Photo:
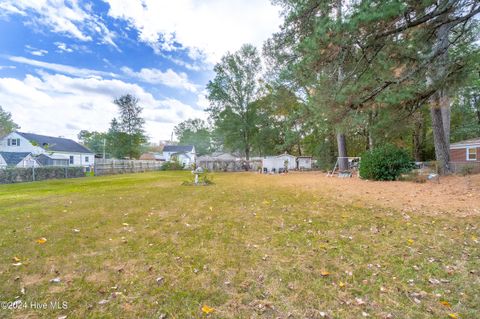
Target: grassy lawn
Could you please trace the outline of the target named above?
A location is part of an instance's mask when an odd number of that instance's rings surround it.
[[[370,205],[344,204],[320,187],[307,189],[293,187],[287,183],[290,176],[263,176],[247,173],[214,175],[215,185],[207,187],[189,187],[180,185],[191,174],[183,172],[155,172],[150,173],[0,186],[0,301],[23,300],[28,307],[15,310],[0,309],[0,318],[113,318],[360,318],[480,318],[480,220],[478,216],[458,217],[446,215],[435,216],[419,213],[406,213]],[[30,302],[47,303],[53,301],[68,302],[68,309],[34,310]],[[215,310],[207,315],[201,309],[205,305]],[[35,241],[42,237],[48,239],[43,245]],[[49,282],[58,277],[60,282]]]

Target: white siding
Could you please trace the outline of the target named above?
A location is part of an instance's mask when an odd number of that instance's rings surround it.
[[[312,167],[312,159],[310,158],[304,158],[300,157],[299,159],[298,157],[298,168],[301,169],[311,169]]]
[[[185,164],[185,167],[187,167],[196,162],[196,154],[193,152],[189,152],[184,154],[182,153],[178,154],[177,159],[178,157],[179,162]],[[171,160],[172,153],[173,154],[177,153],[175,152],[163,152],[163,157],[167,162]]]
[[[5,161],[1,155],[0,156],[0,167],[5,167],[7,165]]]
[[[9,134],[0,140],[0,151],[7,152],[23,152],[37,154],[45,153],[44,149],[40,147],[32,145],[29,141],[22,136],[14,132]],[[8,139],[20,139],[20,146],[14,145],[8,145]]]
[[[54,152],[53,153],[49,152],[48,156],[55,157],[59,157],[70,159],[71,155],[73,158],[73,163],[69,162],[69,166],[85,166],[83,167],[93,166],[95,158],[94,159],[94,154],[92,154],[84,153],[85,154],[77,153]],[[86,160],[88,157],[88,161]]]
[[[286,154],[283,155],[266,157],[262,160],[263,168],[267,168],[270,173],[274,168],[278,173],[279,169],[284,169],[285,167],[285,161],[288,161],[287,167],[290,170],[296,169],[296,158],[293,156]]]

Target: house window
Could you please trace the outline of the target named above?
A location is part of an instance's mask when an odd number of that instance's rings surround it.
[[[467,161],[476,161],[477,159],[477,148],[467,148]]]
[[[70,156],[69,159],[69,164],[74,164],[74,156]]]
[[[8,146],[20,146],[20,139],[8,139],[7,142]]]
[[[89,163],[89,157],[87,156],[85,156],[85,163]]]

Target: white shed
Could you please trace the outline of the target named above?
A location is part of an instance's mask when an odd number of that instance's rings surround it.
[[[292,170],[296,169],[297,165],[295,156],[286,153],[281,155],[275,156],[270,156],[263,158],[262,163],[262,167],[263,167],[262,171],[267,173],[274,172],[278,172],[276,173],[283,171],[286,166],[288,170]]]
[[[312,157],[310,156],[301,156],[297,157],[297,168],[300,170],[308,170],[312,169]]]

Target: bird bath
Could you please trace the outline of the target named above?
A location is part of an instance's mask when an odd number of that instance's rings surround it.
[[[204,174],[204,169],[201,167],[199,167],[194,170],[191,172],[195,175],[194,184],[197,185],[198,185],[199,180],[199,176],[200,176]]]

